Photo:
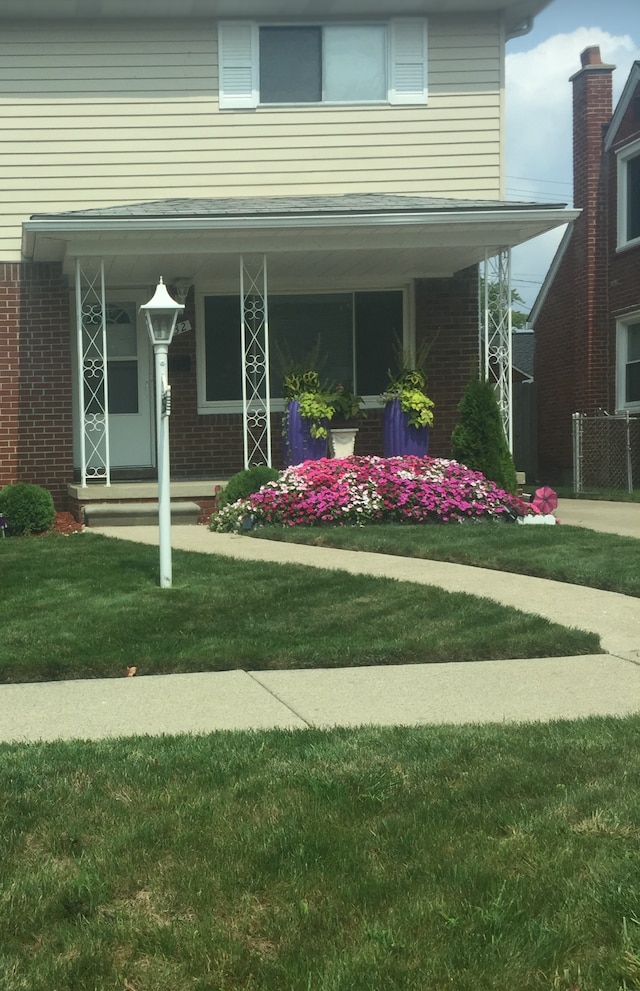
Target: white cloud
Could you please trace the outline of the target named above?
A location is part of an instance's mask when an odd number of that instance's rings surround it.
[[[613,35],[600,28],[581,27],[570,33],[555,35],[528,51],[508,54],[506,60],[506,180],[507,198],[543,202],[572,202],[572,86],[568,78],[580,69],[580,53],[587,47],[598,44],[603,62],[618,66],[614,74],[614,107],[630,71],[633,61],[640,58],[640,47],[629,35]],[[537,239],[514,252],[513,267],[514,284],[529,303],[533,303],[537,287],[526,285],[534,277],[539,283],[544,276],[562,235],[561,231]]]

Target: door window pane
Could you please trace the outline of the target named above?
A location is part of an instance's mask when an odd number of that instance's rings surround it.
[[[325,27],[323,38],[324,100],[329,101],[384,101],[387,95],[386,62],[386,28],[377,25],[363,26],[351,26]]]
[[[118,305],[108,305],[106,311],[106,324],[109,414],[120,414],[139,413],[136,310],[135,303]]]
[[[125,414],[138,413],[139,409],[138,398],[138,365],[137,360],[131,360],[125,361],[108,361],[108,384],[109,414]]]
[[[126,304],[121,306],[107,305],[106,312],[107,347],[109,356],[125,356],[132,357],[137,355],[137,348],[136,309],[135,304]]]
[[[322,97],[321,64],[321,29],[317,27],[269,27],[260,29],[260,103],[271,103],[321,102]]]
[[[107,324],[107,350],[109,357],[132,357],[137,355],[137,332],[135,324],[130,323],[128,324]]]

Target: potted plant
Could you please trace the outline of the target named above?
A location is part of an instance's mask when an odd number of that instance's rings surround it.
[[[356,425],[358,418],[366,416],[362,410],[363,399],[345,386],[338,384],[335,388],[331,398],[331,403],[333,410],[332,426],[329,431],[329,446],[330,456],[336,458],[344,458],[353,455],[355,446],[355,440],[358,429]]]
[[[433,423],[433,402],[426,394],[427,379],[424,366],[431,344],[423,344],[414,359],[408,352],[400,352],[397,371],[389,372],[390,382],[381,399],[385,405],[383,420],[383,453],[385,457],[401,455],[426,455],[429,449],[430,429]]]
[[[283,421],[284,452],[286,465],[298,464],[306,460],[317,460],[327,455],[328,423],[335,413],[332,404],[333,394],[321,386],[318,373],[311,369],[301,371],[293,371],[284,375],[284,395],[286,406]]]

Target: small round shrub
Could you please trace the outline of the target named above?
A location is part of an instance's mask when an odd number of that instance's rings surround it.
[[[6,518],[8,535],[27,535],[31,533],[38,533],[51,529],[55,520],[55,509],[51,494],[48,490],[36,485],[25,483],[19,483],[6,486],[0,490],[0,514]]]
[[[264,485],[279,478],[280,472],[273,468],[263,465],[258,465],[242,471],[231,477],[218,499],[219,508],[235,502],[239,499],[244,499],[256,492]]]

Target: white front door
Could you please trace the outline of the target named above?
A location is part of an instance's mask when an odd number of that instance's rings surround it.
[[[154,447],[152,429],[152,394],[150,344],[143,320],[139,317],[137,303],[133,301],[108,303],[106,310],[107,361],[110,459],[111,468],[151,467],[154,463]]]

